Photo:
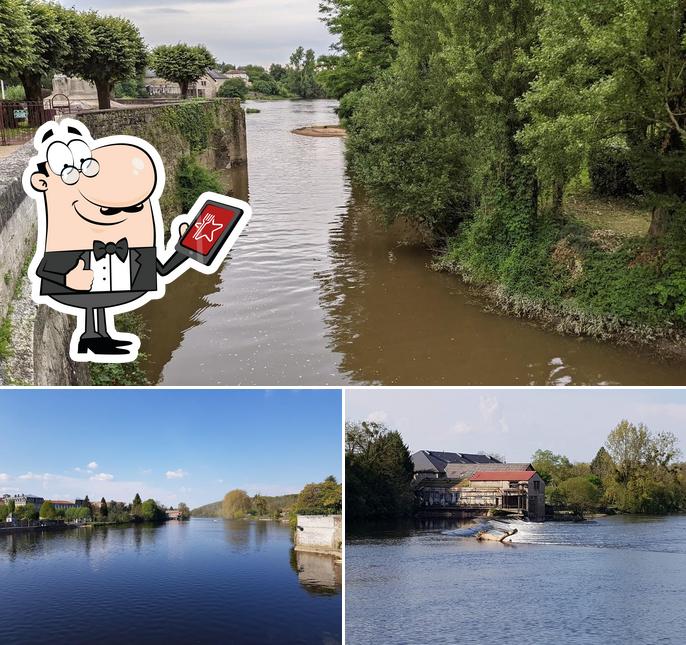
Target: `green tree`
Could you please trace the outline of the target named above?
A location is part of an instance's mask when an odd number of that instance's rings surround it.
[[[595,478],[586,476],[576,476],[561,482],[556,488],[557,491],[566,505],[572,509],[575,513],[581,517],[586,513],[593,511],[598,509],[602,494],[602,490]]]
[[[226,494],[223,500],[222,507],[222,516],[227,519],[238,519],[243,517],[248,514],[251,508],[251,499],[244,490],[238,489],[234,489]]]
[[[686,81],[682,70],[686,47],[686,13],[682,0],[622,0],[563,2],[543,0],[538,32],[540,43],[533,51],[528,65],[536,75],[519,107],[528,119],[519,139],[528,147],[530,161],[537,169],[542,182],[552,188],[556,205],[561,205],[565,185],[579,173],[594,146],[610,144],[629,152],[632,178],[654,207],[650,231],[654,235],[664,234],[677,222],[683,229],[686,192],[686,156],[684,150],[686,131]]]
[[[53,503],[49,500],[45,500],[42,504],[39,511],[39,517],[42,519],[56,519],[57,515],[56,510]]]
[[[188,520],[191,516],[191,512],[188,506],[183,502],[179,502],[177,509],[180,513],[179,515],[180,519],[184,520]]]
[[[34,49],[36,45],[36,37],[32,27],[32,23],[25,4],[19,0],[0,0],[0,75],[5,77],[18,75],[22,69],[31,64],[34,59]]]
[[[224,98],[240,98],[243,102],[247,95],[247,87],[241,78],[230,78],[221,84],[217,92],[217,96]]]
[[[34,505],[27,503],[17,511],[24,520],[35,520],[39,519],[39,513],[36,509]]]
[[[144,521],[163,521],[166,517],[166,513],[157,503],[154,499],[146,499],[142,505],[142,513]]]
[[[288,71],[286,67],[280,64],[271,64],[269,70],[269,74],[272,79],[277,82],[282,82],[286,80]]]
[[[60,4],[35,0],[21,0],[30,19],[35,41],[31,59],[19,67],[18,76],[22,83],[27,101],[42,101],[42,79],[57,70],[69,70],[79,63],[83,63],[91,54],[94,44],[92,35],[85,27],[81,15],[73,9],[65,9]]]
[[[385,425],[370,422],[346,423],[346,512],[349,517],[357,518],[400,517],[410,515],[414,509],[414,495],[411,487],[414,469],[408,449],[398,432],[389,430]]]
[[[396,48],[393,38],[391,11],[394,3],[384,1],[354,0],[320,0],[320,13],[330,32],[337,37],[337,42],[332,46],[337,55],[321,58],[326,71],[321,75],[321,80],[330,95],[339,98],[350,92],[358,90],[370,83],[385,69],[389,67],[395,56]]]
[[[15,500],[11,499],[7,502],[8,513],[14,513],[16,508]]]
[[[89,12],[83,15],[84,26],[91,34],[95,44],[94,49],[85,60],[76,62],[73,71],[84,79],[91,81],[96,85],[100,109],[108,109],[110,105],[110,96],[115,83],[139,76],[144,71],[147,60],[147,52],[145,44],[136,26],[130,21],[124,18],[109,16],[101,16],[94,12]]]
[[[107,519],[109,512],[108,505],[104,497],[102,497],[100,502],[99,509],[99,515],[103,518]]]
[[[324,482],[307,484],[302,490],[298,496],[293,511],[296,514],[313,515],[328,515],[340,513],[342,508],[342,486],[336,482],[335,478],[327,478]]]
[[[142,501],[140,496],[137,492],[131,504],[131,509],[130,513],[132,521],[143,521],[143,514]]]
[[[318,97],[322,95],[322,91],[317,82],[316,65],[315,55],[312,49],[305,50],[301,45],[291,54],[287,80],[290,91],[300,97],[306,99]]]
[[[182,97],[187,98],[189,84],[198,80],[215,64],[215,59],[204,45],[191,46],[180,43],[175,45],[162,45],[155,48],[151,56],[151,63],[159,77],[179,84]]]
[[[606,447],[600,447],[590,465],[590,470],[592,474],[597,476],[605,485],[614,478],[616,471],[614,462],[605,448]]]
[[[5,504],[0,502],[0,522],[5,522],[6,519],[10,512],[8,506]]]
[[[264,516],[268,514],[268,505],[267,501],[265,497],[258,493],[253,497],[252,502],[252,509],[258,517]]]
[[[558,485],[563,481],[571,476],[573,467],[567,456],[555,454],[551,451],[538,449],[533,455],[531,461],[533,467],[547,484]]]

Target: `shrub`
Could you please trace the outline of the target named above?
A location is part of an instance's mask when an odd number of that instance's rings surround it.
[[[247,87],[243,81],[239,78],[229,79],[223,82],[217,93],[217,97],[228,98],[238,98],[242,101],[244,101],[247,95]]]
[[[179,198],[182,206],[185,212],[189,210],[195,202],[199,195],[207,191],[222,193],[223,191],[222,186],[217,174],[201,166],[193,156],[187,156],[182,159],[177,174],[177,189]]]
[[[629,151],[617,146],[604,146],[592,149],[589,155],[588,170],[593,192],[599,195],[608,196],[623,196],[636,194],[640,192],[631,177],[631,167]]]

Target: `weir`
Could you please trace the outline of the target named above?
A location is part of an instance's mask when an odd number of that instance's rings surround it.
[[[89,385],[90,379],[87,364],[74,363],[69,357],[68,347],[75,321],[72,317],[33,303],[26,268],[33,254],[36,237],[36,220],[35,203],[24,194],[21,175],[35,152],[32,143],[26,143],[0,161],[0,384],[51,385]],[[233,194],[237,187],[233,186],[231,169],[247,163],[247,148],[244,112],[238,99],[213,99],[161,105],[138,105],[116,109],[92,111],[69,115],[85,123],[94,138],[117,134],[126,134],[143,138],[155,147],[164,161],[166,182],[161,204],[165,223],[184,212],[178,180],[183,161],[188,160],[217,174],[225,194]]]

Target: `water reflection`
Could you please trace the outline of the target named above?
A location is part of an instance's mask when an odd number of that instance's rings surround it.
[[[188,522],[169,522],[165,524],[83,528],[52,532],[0,535],[0,587],[12,589],[12,595],[4,594],[1,605],[3,615],[32,615],[29,631],[21,621],[3,624],[3,642],[90,642],[95,633],[100,645],[123,642],[226,642],[229,633],[231,642],[260,643],[272,642],[341,643],[341,577],[330,557],[296,558],[295,571],[291,563],[292,551],[291,528],[285,523],[242,520],[192,520]],[[89,606],[93,610],[80,614],[75,632],[73,614],[64,610],[65,606]],[[114,616],[126,616],[126,621],[114,620]]]
[[[220,291],[222,283],[222,272],[208,275],[190,269],[166,287],[166,292],[163,298],[151,301],[139,310],[150,332],[145,341],[144,352],[146,353],[145,370],[151,383],[158,382],[164,367],[172,358],[173,353],[182,344],[185,333],[199,324],[206,309],[219,306],[211,301],[210,295]],[[244,200],[249,200],[248,175],[247,163],[224,171],[229,179],[225,183],[232,187],[230,194]],[[231,260],[231,254],[228,255],[227,266]]]
[[[341,561],[337,556],[297,550],[292,548],[290,558],[291,566],[298,576],[299,583],[310,593],[317,595],[335,595],[339,592],[342,582],[342,568]]]
[[[638,351],[544,330],[537,324],[490,311],[492,305],[453,275],[431,270],[432,254],[417,231],[406,220],[386,227],[379,211],[370,204],[363,190],[352,184],[346,211],[331,231],[329,243],[332,271],[319,273],[321,306],[324,311],[330,350],[341,357],[339,368],[349,382],[392,385],[499,385],[508,384],[531,385],[682,383],[686,380],[686,365],[658,360],[650,351]]]

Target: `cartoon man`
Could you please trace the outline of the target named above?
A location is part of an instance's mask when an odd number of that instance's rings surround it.
[[[38,156],[32,159],[24,175],[24,186],[27,193],[36,200],[38,208],[38,240],[36,253],[29,269],[35,301],[77,316],[78,321],[69,352],[73,359],[103,362],[122,362],[134,360],[141,342],[135,335],[116,333],[113,314],[135,309],[151,299],[163,296],[165,284],[174,279],[191,265],[206,274],[216,271],[250,217],[250,207],[244,202],[212,193],[203,194],[191,211],[198,223],[192,223],[193,237],[185,216],[177,217],[172,224],[172,237],[165,250],[162,245],[164,230],[158,201],[164,186],[164,169],[158,153],[146,141],[122,135],[93,140],[85,126],[78,121],[66,119],[41,126],[33,140]]]

